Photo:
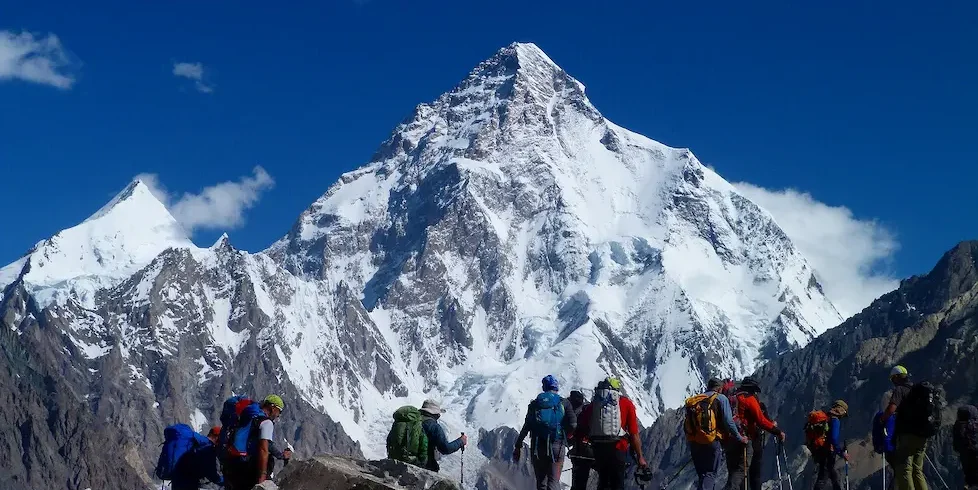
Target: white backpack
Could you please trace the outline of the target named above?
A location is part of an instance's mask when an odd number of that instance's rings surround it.
[[[616,441],[627,435],[622,426],[620,404],[621,392],[611,389],[596,389],[591,402],[592,409],[590,421],[590,430],[589,437],[592,442],[607,442]]]

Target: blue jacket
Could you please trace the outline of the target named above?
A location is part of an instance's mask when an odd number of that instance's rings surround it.
[[[733,418],[731,405],[728,398],[724,394],[719,394],[715,400],[720,412],[720,417],[727,429],[726,434],[737,435],[740,433]],[[704,394],[711,397],[715,392],[711,391]]]
[[[218,485],[224,485],[224,480],[218,470],[216,447],[212,444],[207,444],[197,448],[194,452],[187,452],[178,464],[177,475],[171,483],[173,488],[199,488],[199,480],[203,477]]]
[[[844,448],[840,438],[841,432],[841,421],[836,417],[830,415],[829,422],[829,430],[826,441],[832,447],[837,455],[844,455]]]
[[[428,416],[423,413],[422,427],[428,439],[428,453],[425,468],[434,472],[438,472],[440,468],[435,456],[435,448],[442,454],[451,454],[461,449],[463,445],[461,437],[449,443],[444,429],[435,418]]]

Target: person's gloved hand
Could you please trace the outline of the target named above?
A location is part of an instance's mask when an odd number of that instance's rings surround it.
[[[521,452],[521,447],[517,446],[514,449],[513,453],[512,458],[514,462],[518,462],[520,460]]]

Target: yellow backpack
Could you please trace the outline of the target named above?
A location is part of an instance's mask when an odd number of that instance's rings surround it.
[[[711,444],[722,436],[718,431],[714,405],[718,394],[714,393],[713,395],[700,394],[688,398],[685,403],[685,413],[684,430],[688,441],[699,444]]]

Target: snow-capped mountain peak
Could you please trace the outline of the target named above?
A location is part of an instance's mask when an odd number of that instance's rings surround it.
[[[688,149],[669,147],[609,122],[587,99],[583,87],[534,45],[514,43],[478,65],[460,84],[431,103],[423,104],[383,143],[370,164],[344,175],[300,217],[290,233],[264,253],[299,276],[352,289],[408,370],[401,377],[486,428],[517,423],[524,403],[539,387],[539,379],[551,372],[573,387],[590,387],[606,374],[618,375],[633,394],[645,424],[698,388],[709,373],[741,377],[765,360],[802,345],[842,319],[820,289],[812,269],[767,212],[750,202],[714,171],[703,166]]]
[[[19,276],[34,294],[42,306],[54,300],[67,298],[75,292],[83,305],[91,303],[94,292],[124,279],[149,263],[165,249],[173,247],[194,247],[184,230],[144,182],[135,180],[98,211],[76,226],[64,230],[36,244],[25,257],[0,270],[0,289]]]

